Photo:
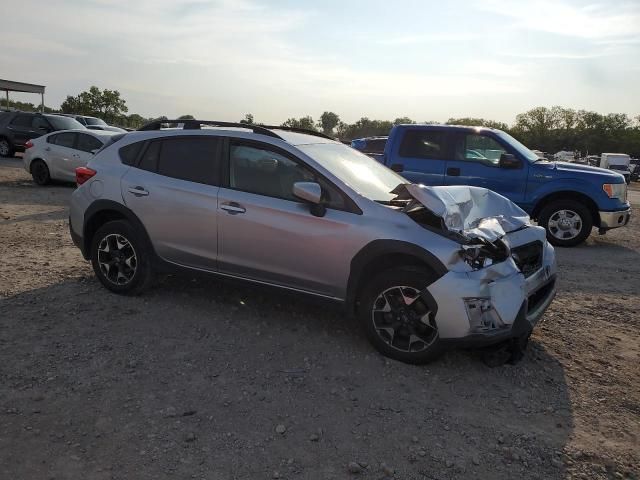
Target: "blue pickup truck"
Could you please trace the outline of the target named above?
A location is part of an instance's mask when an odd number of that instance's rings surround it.
[[[601,232],[626,225],[630,218],[631,211],[627,196],[627,187],[623,176],[610,170],[571,163],[549,161],[542,159],[507,133],[492,128],[443,125],[395,125],[387,139],[383,156],[375,155],[377,159],[412,182],[428,185],[472,185],[488,188],[510,199],[530,214],[533,219],[546,228],[548,240],[554,245],[568,247],[580,244],[589,236],[594,226]]]

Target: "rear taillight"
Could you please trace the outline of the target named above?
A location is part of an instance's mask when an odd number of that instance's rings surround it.
[[[25,150],[30,148],[34,146],[32,142],[30,140],[26,142],[24,146]]]
[[[75,171],[76,173],[76,182],[78,186],[81,185],[94,176],[97,172],[91,168],[85,167],[77,167]]]

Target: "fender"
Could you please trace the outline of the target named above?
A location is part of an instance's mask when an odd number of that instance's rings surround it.
[[[529,214],[538,213],[540,202],[550,195],[555,195],[563,192],[570,193],[577,193],[583,195],[591,200],[598,210],[611,199],[608,198],[604,199],[598,195],[594,196],[594,184],[578,178],[559,178],[543,183],[539,183],[537,187],[531,194],[524,208]],[[602,196],[606,198],[606,194],[602,190]]]
[[[135,214],[125,206],[112,200],[100,199],[91,203],[84,213],[83,230],[83,238],[81,243],[83,256],[88,260],[90,253],[90,235],[87,235],[87,228],[90,223],[92,218],[96,215],[106,211],[115,211],[120,214],[135,227],[137,231],[142,233],[152,250],[154,257],[158,258],[145,227]]]
[[[355,307],[358,287],[366,272],[366,267],[378,258],[393,255],[405,255],[417,258],[424,264],[431,268],[438,279],[449,271],[440,260],[430,252],[412,243],[398,240],[373,240],[362,248],[351,260],[350,273],[347,285],[347,296],[346,300],[347,308],[353,312]]]

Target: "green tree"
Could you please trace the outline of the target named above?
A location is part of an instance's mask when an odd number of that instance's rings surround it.
[[[319,122],[318,120],[318,125],[322,130],[325,135],[331,136],[334,130],[340,122],[340,118],[337,114],[333,112],[325,111],[321,116]]]
[[[193,120],[196,118],[192,115],[188,114],[186,115],[182,115],[177,118],[179,120]]]
[[[91,86],[88,91],[83,91],[75,97],[68,95],[66,99],[61,106],[62,113],[72,113],[95,116],[101,118],[109,123],[123,116],[128,110],[125,100],[121,98],[120,93],[116,90],[111,90],[107,89],[101,90],[95,86]]]
[[[396,118],[393,122],[393,125],[410,124],[416,124],[416,122],[410,118],[408,117],[398,117],[400,118]]]
[[[306,116],[298,119],[294,118],[290,118],[283,122],[282,126],[294,128],[304,129],[306,130],[317,131],[316,125],[311,116]]]
[[[246,124],[250,125],[254,124],[254,116],[250,113],[249,113],[245,115],[244,119],[240,120],[239,124],[240,123],[242,124]]]
[[[509,128],[506,123],[499,122],[482,118],[468,117],[464,117],[460,118],[449,118],[445,124],[452,125],[479,126],[483,127],[494,128],[502,130],[508,130]]]

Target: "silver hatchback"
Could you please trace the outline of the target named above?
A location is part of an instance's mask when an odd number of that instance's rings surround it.
[[[155,271],[190,269],[277,287],[341,302],[358,318],[372,344],[385,355],[409,363],[424,363],[451,346],[506,345],[513,360],[520,356],[530,334],[555,295],[556,267],[554,250],[546,240],[544,229],[531,225],[525,212],[501,195],[478,187],[427,187],[411,183],[371,158],[322,134],[292,129],[194,120],[181,123],[181,128],[165,129],[156,121],[138,131],[115,137],[87,165],[76,170],[79,187],[71,197],[70,234],[104,286],[115,293],[136,294],[148,287]]]

